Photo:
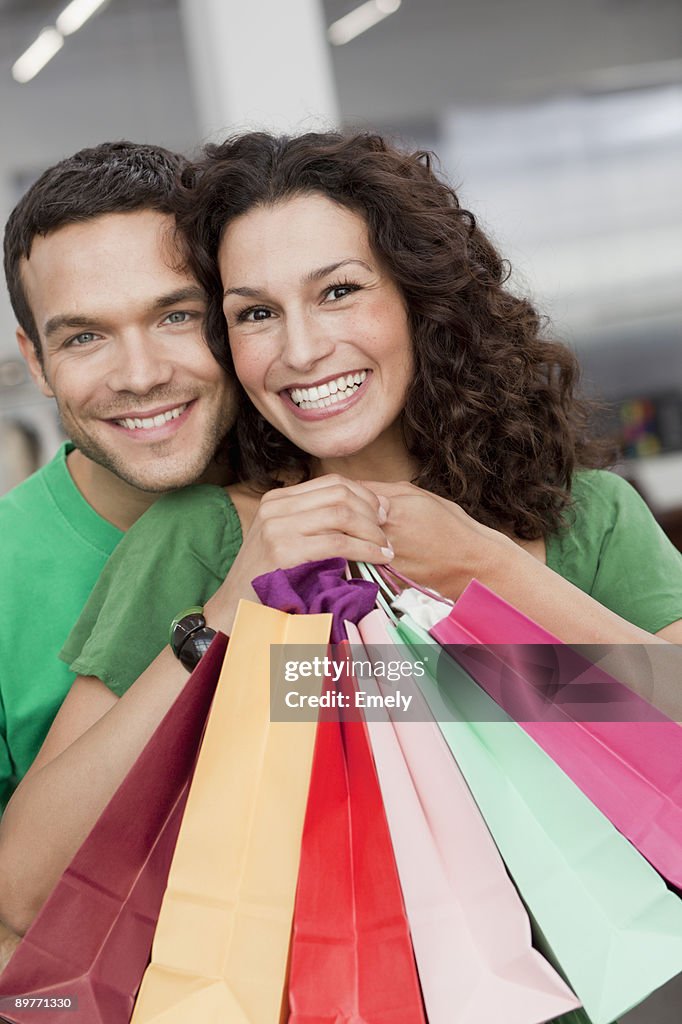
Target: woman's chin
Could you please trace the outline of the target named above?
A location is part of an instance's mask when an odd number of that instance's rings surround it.
[[[354,443],[349,441],[344,442],[340,442],[336,444],[321,444],[316,446],[310,445],[306,446],[306,452],[321,463],[358,458],[367,450],[368,445],[364,442],[358,442]]]
[[[365,430],[350,432],[338,431],[325,437],[321,436],[314,438],[309,436],[290,437],[294,444],[316,461],[324,473],[337,471],[347,476],[362,476],[369,472],[377,473],[376,466],[397,459],[404,459],[404,445],[401,432],[397,430],[395,439],[392,431],[369,430],[365,424]]]

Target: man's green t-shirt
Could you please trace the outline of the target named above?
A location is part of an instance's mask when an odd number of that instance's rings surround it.
[[[92,588],[123,533],[98,515],[80,494],[67,468],[66,457],[73,445],[64,445],[50,463],[0,499],[0,709],[0,812],[36,756],[55,715],[73,681],[74,673],[58,659],[59,651],[82,610]]]
[[[100,678],[117,694],[123,694],[168,642],[168,626],[174,615],[191,605],[203,605],[224,580],[242,541],[238,515],[223,489],[201,485],[159,499],[131,528],[106,567],[61,655],[75,671]],[[582,471],[575,475],[567,527],[547,539],[547,566],[626,620],[654,633],[682,617],[682,555],[673,547],[636,491],[616,474],[602,471]]]

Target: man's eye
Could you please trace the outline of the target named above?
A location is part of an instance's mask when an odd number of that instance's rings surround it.
[[[97,336],[92,332],[83,332],[69,339],[65,343],[65,347],[76,347],[88,344],[94,340]]]
[[[181,324],[187,322],[193,318],[193,314],[187,311],[174,311],[166,316],[163,323],[176,324]]]

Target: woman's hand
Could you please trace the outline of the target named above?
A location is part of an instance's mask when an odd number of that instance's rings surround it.
[[[393,566],[406,576],[454,600],[474,577],[485,582],[502,562],[513,570],[514,564],[528,558],[520,547],[506,536],[477,522],[453,502],[408,483],[365,482],[365,486],[376,494],[380,493],[388,500],[389,514],[383,529],[394,552]]]
[[[383,526],[389,513],[389,502],[363,484],[333,474],[266,493],[260,501],[239,553],[224,584],[207,604],[207,617],[229,633],[239,598],[256,599],[250,583],[255,577],[278,568],[289,568],[303,563],[333,557],[384,565],[392,560],[393,552]],[[237,508],[241,515],[239,495],[235,493]]]

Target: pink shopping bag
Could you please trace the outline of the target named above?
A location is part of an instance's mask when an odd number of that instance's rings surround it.
[[[539,744],[602,812],[616,826],[667,880],[682,888],[682,728],[644,700],[474,579],[449,614],[429,631],[501,707]],[[475,648],[485,644],[485,651]]]

